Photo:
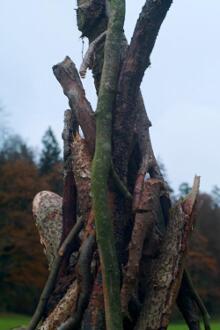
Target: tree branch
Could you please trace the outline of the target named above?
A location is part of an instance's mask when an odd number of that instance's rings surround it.
[[[176,299],[179,287],[181,282],[185,258],[187,250],[188,240],[190,234],[192,230],[194,218],[194,210],[198,193],[200,177],[195,177],[194,184],[191,192],[184,201],[178,202],[171,211],[171,219],[168,225],[165,237],[161,249],[161,253],[155,263],[153,270],[151,287],[145,300],[136,328],[136,330],[150,330],[166,329],[168,325],[172,307]]]
[[[114,134],[113,139],[114,155],[113,159],[115,165],[118,164],[116,169],[120,176],[126,183],[127,175],[127,166],[130,154],[134,131],[134,122],[135,124],[138,108],[137,104],[144,101],[138,100],[138,95],[140,86],[144,73],[150,62],[149,57],[153,48],[158,33],[161,25],[172,2],[172,0],[147,0],[144,6],[137,22],[131,42],[124,60],[120,74],[118,86],[118,95],[116,104],[116,108],[114,116]]]
[[[84,223],[82,219],[80,219],[75,225],[70,232],[64,241],[59,250],[56,259],[55,259],[50,273],[48,279],[42,292],[36,309],[34,314],[28,327],[28,330],[34,330],[37,326],[42,317],[42,315],[44,311],[48,301],[50,295],[53,289],[59,272],[60,266],[62,262],[64,256],[69,247],[76,238],[82,228]]]
[[[139,202],[136,208],[135,213],[136,211],[135,218],[131,240],[128,247],[129,251],[129,256],[127,264],[125,270],[123,280],[123,285],[121,291],[121,299],[122,309],[123,313],[128,315],[128,304],[136,288],[137,280],[139,277],[140,263],[142,256],[143,252],[143,248],[145,240],[149,240],[152,235],[153,228],[156,224],[157,220],[157,214],[160,202],[160,194],[163,183],[156,179],[150,179],[145,182],[144,188],[141,192]]]
[[[94,250],[95,244],[95,235],[90,235],[84,242],[81,248],[79,260],[77,264],[78,274],[78,284],[80,288],[80,293],[79,298],[77,304],[77,308],[75,312],[74,310],[74,315],[72,316],[57,329],[61,330],[70,330],[79,329],[79,324],[81,320],[83,313],[85,309],[88,304],[88,300],[91,289],[91,280],[92,282],[91,273],[91,262]]]
[[[136,96],[145,71],[148,66],[149,66],[150,62],[149,58],[155,43],[159,30],[164,19],[172,3],[172,0],[146,0],[145,4],[143,7],[136,25],[126,57],[124,61],[120,76],[119,87],[119,92],[123,91],[123,97],[126,92],[126,95],[128,102],[134,100],[134,95]],[[134,91],[132,95],[128,94],[130,90]]]
[[[101,83],[99,93],[96,115],[96,147],[92,171],[92,191],[93,205],[95,216],[96,231],[98,247],[100,256],[102,274],[103,278],[103,286],[105,306],[106,325],[108,330],[117,330],[122,329],[122,320],[120,310],[120,278],[113,233],[113,229],[108,200],[108,181],[111,164],[112,112],[115,100],[120,59],[120,53],[119,51],[122,37],[125,11],[125,4],[124,0],[111,0],[110,5],[111,9],[111,13],[108,26],[106,38]]]
[[[53,71],[55,76],[61,85],[63,89],[64,94],[68,97],[71,109],[75,112],[78,122],[82,130],[89,148],[90,153],[93,154],[95,145],[95,120],[93,111],[90,104],[86,98],[84,89],[76,68],[75,65],[69,57],[66,57],[63,62],[53,66]]]
[[[77,128],[76,120],[74,120],[73,113],[71,110],[66,110],[64,114],[64,128],[62,136],[64,143],[64,175],[63,202],[62,206],[63,214],[63,225],[61,243],[62,243],[76,222],[77,214],[77,192],[75,180],[73,172],[72,163],[71,145],[73,141],[73,134],[76,134]]]
[[[202,300],[197,292],[194,287],[192,281],[191,277],[188,271],[185,270],[184,273],[187,282],[190,290],[190,293],[192,297],[196,303],[201,313],[203,320],[205,330],[211,330],[210,321],[210,316]]]

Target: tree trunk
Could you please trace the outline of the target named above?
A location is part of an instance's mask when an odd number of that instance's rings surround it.
[[[171,5],[172,0],[147,0],[138,19],[130,45],[128,46],[123,32],[124,5],[122,0],[77,0],[77,23],[83,37],[88,37],[90,45],[80,69],[81,76],[85,77],[87,68],[92,70],[98,97],[98,105],[95,113],[86,97],[77,69],[69,57],[53,67],[54,73],[69,101],[70,109],[65,112],[64,149],[64,192],[62,207],[49,195],[40,195],[34,202],[34,210],[37,223],[40,215],[41,227],[40,235],[50,262],[51,273],[35,314],[28,329],[35,329],[41,319],[40,330],[60,329],[109,330],[125,329],[150,330],[167,329],[175,299],[190,329],[199,330],[199,316],[194,307],[198,302],[198,296],[187,276],[183,276],[187,251],[188,240],[194,223],[195,208],[199,187],[199,178],[196,177],[192,192],[185,199],[172,206],[167,187],[153,152],[149,131],[151,124],[148,118],[140,90],[140,86],[144,73],[150,62],[150,55],[153,48],[161,25]],[[58,215],[54,224],[56,236],[47,235],[47,222],[49,217],[44,205],[51,204]],[[51,246],[61,246],[57,254]],[[83,227],[76,239],[76,234],[81,223]],[[78,132],[79,125],[83,133],[83,138]],[[209,326],[206,313],[206,330]],[[63,232],[57,235],[61,227]],[[70,240],[74,232],[74,241]],[[68,240],[68,248],[64,244]]]

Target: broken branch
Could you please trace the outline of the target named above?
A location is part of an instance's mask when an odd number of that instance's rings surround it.
[[[66,57],[63,62],[53,66],[53,71],[55,76],[61,85],[63,89],[64,94],[68,97],[71,109],[76,114],[77,120],[82,130],[89,148],[90,153],[93,154],[95,146],[95,121],[94,114],[92,108],[90,104],[86,98],[84,89],[75,65],[72,60],[68,57]]]
[[[165,237],[161,249],[161,253],[155,263],[153,268],[151,289],[146,297],[141,312],[140,317],[137,323],[136,330],[157,330],[161,328],[166,328],[168,325],[172,307],[176,299],[182,277],[185,257],[187,250],[189,236],[192,230],[194,218],[194,210],[198,193],[200,178],[196,176],[195,178],[193,187],[191,192],[184,201],[179,201],[171,211],[171,219],[168,225]]]

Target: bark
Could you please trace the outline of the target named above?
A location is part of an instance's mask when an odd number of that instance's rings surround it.
[[[111,144],[112,110],[114,105],[117,85],[117,80],[120,60],[119,51],[121,42],[125,11],[124,1],[111,0],[111,13],[106,36],[104,60],[101,82],[96,113],[96,144],[95,153],[93,161],[92,178],[92,192],[93,206],[95,215],[96,233],[101,265],[103,284],[106,326],[108,330],[122,329],[122,320],[120,310],[120,279],[117,259],[114,241],[112,222],[108,201],[108,181],[111,163]],[[109,55],[111,51],[111,58]]]
[[[62,207],[63,211],[63,225],[61,243],[62,243],[76,222],[77,216],[77,192],[72,163],[71,156],[72,158],[71,148],[71,144],[73,141],[73,135],[75,135],[78,128],[77,122],[71,110],[66,110],[64,116],[64,128],[62,136],[64,143],[64,182],[63,203]]]
[[[72,166],[75,178],[78,193],[79,197],[77,201],[78,201],[79,212],[86,222],[90,211],[92,206],[91,197],[91,165],[92,161],[91,156],[87,147],[87,144],[85,140],[81,138],[79,134],[76,134],[75,138],[71,145],[72,155]]]
[[[49,266],[49,270],[51,267],[57,254],[58,249],[61,241],[62,229],[62,198],[58,195],[52,192],[43,191],[38,193],[35,197],[33,201],[33,214],[35,221],[40,237],[40,241],[44,248],[44,250]]]
[[[77,301],[79,288],[78,287],[77,281],[75,279],[69,287],[66,293],[63,297],[58,303],[54,309],[42,324],[40,328],[40,330],[52,330],[57,329],[60,325],[64,323],[73,312],[76,308]]]
[[[130,243],[129,244],[129,255],[128,262],[125,269],[123,279],[123,285],[121,291],[121,298],[122,310],[125,315],[128,315],[128,304],[138,284],[140,263],[142,256],[143,252],[144,240],[150,241],[149,240],[152,235],[153,229],[157,221],[157,215],[160,202],[160,196],[162,184],[159,180],[155,179],[151,179],[146,182],[144,188],[141,193],[140,199],[135,211],[136,212],[134,224]]]
[[[78,284],[80,291],[77,303],[77,307],[73,315],[58,328],[58,330],[71,330],[78,329],[85,309],[88,303],[89,296],[91,289],[92,283],[92,279],[90,266],[95,245],[95,239],[94,235],[90,235],[84,242],[81,247],[80,255],[79,260],[77,264],[78,273],[77,278],[78,276]]]
[[[82,84],[77,70],[74,64],[69,57],[66,57],[64,61],[58,64],[53,67],[53,71],[55,76],[61,85],[63,89],[64,94],[68,97],[71,109],[75,113],[78,123],[82,130],[90,152],[92,154],[94,153],[95,139],[95,120],[93,111],[91,106],[85,96],[85,92]]]
[[[52,311],[42,325],[42,330],[58,328],[91,330],[110,329],[165,329],[181,282],[188,236],[191,230],[192,212],[196,195],[178,204],[172,212],[171,221],[169,212],[171,204],[167,188],[154,155],[151,143],[149,131],[151,124],[147,116],[139,87],[144,73],[150,62],[149,58],[161,24],[172,2],[171,0],[147,0],[139,17],[130,46],[128,47],[122,32],[122,18],[120,14],[123,1],[115,0],[109,2],[105,0],[78,0],[77,17],[78,26],[83,35],[89,38],[90,45],[80,70],[83,77],[87,68],[92,69],[98,96],[98,105],[95,117],[87,98],[74,63],[68,57],[52,69],[70,102],[71,111],[66,113],[74,117],[72,124],[73,138],[70,125],[65,135],[66,141],[66,150],[64,154],[66,182],[63,209],[63,239],[74,221],[81,216],[85,225],[79,239],[78,254],[70,257],[75,257],[70,279]],[[194,298],[184,290],[180,290],[179,299],[182,311],[186,311],[186,321],[190,320],[193,313],[189,306]],[[123,311],[126,315],[122,323],[120,303],[120,286],[122,282],[121,299]],[[77,132],[78,124],[82,129],[85,140]],[[44,233],[46,245],[52,238],[46,236],[47,227]],[[160,225],[163,231],[168,224],[165,237],[160,233]],[[92,179],[91,188],[91,164],[94,153]],[[94,245],[94,234],[97,239],[98,251]],[[77,197],[72,192],[74,181]],[[93,208],[91,202],[91,189],[93,194]],[[181,305],[188,298],[189,304]],[[147,172],[151,178],[146,181]],[[119,272],[118,263],[123,271]]]
[[[199,177],[195,177],[195,179],[192,191],[188,197],[183,201],[178,202],[171,211],[171,219],[168,225],[166,234],[161,249],[161,253],[154,265],[151,278],[152,282],[151,289],[146,298],[136,327],[137,330],[151,330],[166,329],[169,323],[169,320],[173,305],[176,299],[181,281],[184,267],[184,262],[187,251],[188,239],[193,227],[194,221],[194,210],[199,188]]]
[[[38,324],[41,319],[46,306],[55,284],[60,268],[64,255],[65,257],[65,252],[67,251],[69,247],[76,238],[82,228],[83,224],[82,220],[79,220],[70,232],[66,238],[61,246],[53,263],[48,279],[44,288],[41,294],[38,305],[32,318],[28,327],[28,330],[34,330]]]
[[[172,0],[147,0],[138,19],[130,45],[127,51],[120,74],[118,85],[118,94],[116,108],[114,116],[114,134],[113,138],[114,156],[114,162],[116,164],[116,169],[123,180],[127,180],[127,173],[128,163],[131,151],[131,147],[134,133],[134,122],[136,121],[137,109],[137,99],[140,86],[144,73],[150,62],[149,58],[161,25],[172,2]]]

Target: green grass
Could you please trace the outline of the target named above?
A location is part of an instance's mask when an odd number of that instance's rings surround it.
[[[188,330],[188,327],[184,324],[171,324],[168,328],[168,330]],[[220,330],[220,322],[215,321],[217,322],[212,322],[211,325],[211,330]],[[205,328],[203,327],[201,327],[202,330]]]
[[[24,325],[27,325],[30,319],[30,317],[21,315],[13,314],[0,314],[0,330],[10,330],[10,329]]]
[[[21,315],[13,314],[0,314],[0,330],[9,330],[15,327],[17,327],[23,325],[27,325],[30,319],[30,317]],[[188,330],[188,328],[183,324],[171,324],[168,328],[168,330]],[[220,330],[220,322],[219,322],[215,321],[217,322],[212,322],[212,326],[211,329],[214,330]]]

